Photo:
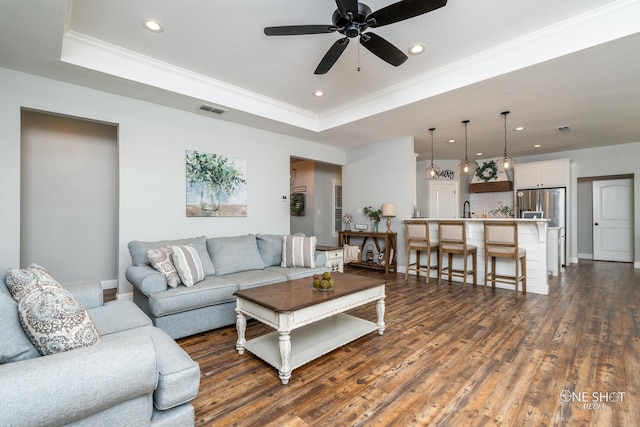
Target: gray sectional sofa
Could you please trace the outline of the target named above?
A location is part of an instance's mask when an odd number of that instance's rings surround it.
[[[54,426],[72,424],[76,426],[194,426],[194,408],[189,402],[197,395],[200,381],[200,366],[167,334],[154,326],[148,317],[131,301],[123,300],[103,303],[103,294],[99,282],[87,282],[62,285],[86,310],[98,333],[99,343],[55,354],[41,356],[24,333],[19,319],[18,305],[5,285],[5,269],[0,269],[0,414],[0,426]]]
[[[325,255],[321,252],[314,253],[315,266],[303,267],[282,267],[283,236],[270,234],[250,234],[241,236],[207,238],[203,236],[188,239],[150,242],[133,241],[128,244],[133,263],[126,269],[126,278],[133,286],[133,300],[152,320],[154,324],[175,339],[199,333],[235,323],[235,291],[309,276],[331,270],[326,265]],[[181,285],[174,288],[170,287],[164,275],[150,265],[147,250],[169,245],[189,245],[195,247],[204,268],[205,279],[189,287]]]

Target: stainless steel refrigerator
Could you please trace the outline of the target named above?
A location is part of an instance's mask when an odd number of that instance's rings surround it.
[[[518,217],[531,216],[533,212],[540,212],[543,218],[547,218],[551,220],[548,224],[549,227],[562,227],[561,234],[561,249],[561,264],[565,267],[566,253],[566,188],[562,187],[556,188],[534,189],[520,189],[516,191],[516,205]],[[529,211],[529,215],[524,213]]]

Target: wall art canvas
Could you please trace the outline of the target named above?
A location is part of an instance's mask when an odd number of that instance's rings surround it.
[[[186,213],[187,217],[247,216],[247,164],[246,160],[223,155],[186,150]]]

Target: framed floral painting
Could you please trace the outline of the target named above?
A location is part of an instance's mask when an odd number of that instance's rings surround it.
[[[186,150],[186,217],[247,216],[247,188],[246,173],[247,169],[246,160],[222,155]]]

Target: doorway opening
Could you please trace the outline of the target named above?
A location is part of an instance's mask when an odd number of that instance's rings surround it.
[[[32,263],[42,265],[59,281],[100,280],[105,288],[117,288],[118,268],[118,198],[117,125],[97,122],[79,118],[23,109],[21,113],[21,151],[20,264],[24,267]]]
[[[577,253],[579,259],[603,260],[625,262],[634,262],[634,228],[633,219],[634,193],[633,188],[634,174],[616,175],[578,178],[577,193]]]
[[[318,245],[333,246],[337,245],[338,233],[342,226],[342,166],[300,158],[290,157],[290,199],[291,203],[290,216],[290,234],[303,233],[307,236],[316,236]],[[301,203],[305,205],[301,210]]]

